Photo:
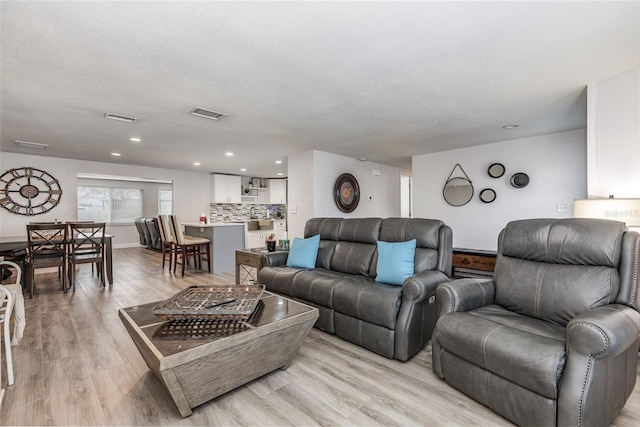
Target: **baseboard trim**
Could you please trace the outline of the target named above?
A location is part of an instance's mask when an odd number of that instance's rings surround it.
[[[136,242],[132,242],[134,243],[121,243],[115,244],[113,245],[113,249],[127,248],[136,247],[146,247]]]

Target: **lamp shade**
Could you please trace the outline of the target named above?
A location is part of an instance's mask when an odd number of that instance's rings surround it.
[[[613,220],[623,222],[629,227],[640,227],[640,199],[583,199],[574,201],[574,217],[581,218],[592,218]]]

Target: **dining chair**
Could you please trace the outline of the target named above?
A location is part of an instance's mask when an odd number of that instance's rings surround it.
[[[105,233],[106,223],[73,222],[68,224],[70,236],[69,241],[68,263],[69,281],[71,287],[75,293],[75,286],[76,266],[82,264],[96,264],[99,279],[102,286],[106,286],[104,269],[105,265]]]
[[[0,285],[0,322],[2,325],[2,334],[4,335],[5,353],[7,367],[8,385],[12,385],[14,381],[11,350],[10,335],[10,330],[9,326],[11,313],[13,306],[13,297],[10,291],[4,285]],[[0,366],[0,386],[1,384],[1,372],[2,370]]]
[[[185,266],[189,258],[193,258],[195,267],[200,268],[201,257],[206,256],[208,271],[211,274],[211,263],[210,240],[206,238],[190,236],[184,234],[180,220],[177,215],[170,215],[171,224],[176,243],[173,271],[175,273],[177,264],[181,263],[182,275],[184,277]],[[180,262],[178,262],[178,255],[180,255]],[[202,248],[205,248],[205,253],[202,252]]]
[[[164,269],[166,260],[169,260],[169,271],[171,271],[176,251],[176,244],[172,228],[170,219],[168,215],[158,215],[158,224],[161,236],[162,264],[162,269]]]
[[[61,278],[63,292],[66,292],[66,278],[67,256],[66,247],[68,236],[68,229],[66,224],[27,224],[27,255],[26,259],[27,269],[27,285],[29,288],[30,299],[33,295],[35,278],[35,269],[51,267],[61,267],[62,271]]]
[[[81,221],[66,221],[65,223],[68,225],[72,223],[95,223],[95,221],[91,220],[85,220]],[[92,271],[92,275],[94,272],[94,264],[91,264]],[[70,247],[68,247],[67,252],[71,251],[70,250]],[[71,233],[68,235],[71,236]]]
[[[15,280],[15,284],[0,285],[0,324],[2,324],[2,332],[4,341],[6,362],[7,367],[8,385],[12,385],[14,382],[11,347],[10,326],[10,320],[14,305],[14,299],[10,287],[15,287],[17,292],[22,292],[21,279],[22,272],[20,267],[16,263],[9,261],[0,261],[0,265],[13,267],[16,271]],[[1,372],[2,370],[0,366],[0,386],[1,384]]]

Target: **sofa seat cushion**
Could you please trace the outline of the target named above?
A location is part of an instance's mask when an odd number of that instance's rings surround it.
[[[258,282],[265,285],[266,290],[293,297],[293,279],[298,273],[306,271],[302,269],[277,266],[271,267],[263,267],[258,273]]]
[[[372,324],[383,326],[391,330],[395,330],[396,320],[401,302],[403,286],[399,286],[377,283],[374,279],[362,276],[346,276],[335,286],[333,303],[335,311]]]
[[[333,308],[333,297],[334,289],[340,280],[344,277],[344,273],[340,273],[324,269],[309,270],[301,271],[293,277],[293,297],[317,304],[329,308]]]
[[[439,319],[437,326],[437,338],[441,348],[475,365],[548,398],[557,399],[558,382],[561,377],[566,358],[565,347],[565,329],[555,324],[508,311],[497,305],[490,305],[466,312],[450,313]]]

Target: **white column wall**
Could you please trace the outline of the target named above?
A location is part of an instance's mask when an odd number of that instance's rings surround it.
[[[592,198],[607,197],[612,194],[617,198],[640,198],[640,125],[640,68],[636,68],[601,81],[588,84],[588,132],[587,136],[588,154],[588,195]]]

